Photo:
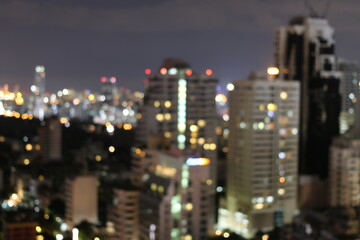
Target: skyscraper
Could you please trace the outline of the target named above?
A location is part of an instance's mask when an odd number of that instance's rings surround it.
[[[165,59],[163,64],[158,72],[151,73],[150,69],[145,70],[148,77],[146,81],[144,100],[144,105],[140,111],[142,116],[138,123],[138,133],[137,140],[146,145],[148,136],[157,136],[163,139],[163,144],[169,146],[174,146],[181,150],[190,151],[192,156],[205,157],[212,159],[211,170],[213,179],[216,179],[216,137],[215,129],[217,124],[216,104],[215,100],[217,80],[214,76],[211,69],[207,69],[204,74],[197,74],[190,68],[189,64],[180,59]]]
[[[298,80],[301,84],[300,156],[300,172],[307,174],[314,174],[326,179],[328,171],[328,155],[331,139],[339,134],[339,118],[341,97],[339,93],[339,79],[341,75],[336,68],[334,30],[325,18],[315,17],[303,18],[305,17],[297,17],[292,19],[287,27],[281,27],[277,29],[275,43],[276,47],[275,52],[275,65],[280,69],[279,78],[286,80]]]
[[[32,98],[31,104],[29,108],[32,110],[31,112],[33,115],[41,120],[43,120],[45,111],[45,104],[44,100],[45,94],[45,68],[46,67],[38,65],[40,66],[36,66],[35,71],[34,84],[31,86]]]
[[[246,237],[251,237],[258,231],[267,231],[276,226],[291,222],[292,217],[296,208],[298,169],[298,143],[300,84],[294,81],[273,80],[260,79],[256,75],[251,79],[234,83],[234,90],[230,92],[229,102],[230,106],[230,119],[229,126],[230,132],[227,177],[227,213],[228,223],[218,221],[220,228],[228,228]]]

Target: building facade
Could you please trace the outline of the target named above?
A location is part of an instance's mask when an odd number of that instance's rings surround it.
[[[292,217],[296,209],[298,170],[298,150],[300,86],[298,82],[292,81],[257,79],[250,79],[243,81],[234,82],[234,90],[230,92],[230,119],[229,126],[230,132],[227,177],[227,209],[220,209],[220,218],[224,219],[222,215],[227,215],[227,222],[219,221],[219,226],[223,231],[226,227],[246,237],[251,237],[258,231],[267,231],[276,226],[291,222]]]

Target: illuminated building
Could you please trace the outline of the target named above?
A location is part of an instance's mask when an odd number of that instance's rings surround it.
[[[65,188],[66,220],[69,226],[73,226],[78,224],[85,220],[90,223],[97,224],[98,222],[98,201],[97,178],[94,176],[79,176],[72,179],[67,179],[66,182]]]
[[[177,157],[164,152],[157,152],[156,155],[157,162],[149,166],[153,170],[146,174],[140,198],[140,239],[207,239],[212,227],[210,221],[210,214],[211,194],[213,182],[210,178],[210,160],[206,158],[189,158],[187,159],[182,156]]]
[[[36,238],[36,229],[37,223],[34,221],[29,222],[25,220],[19,221],[13,220],[15,221],[5,221],[3,224],[3,239],[10,240],[35,240]]]
[[[136,240],[139,239],[139,196],[140,192],[135,190],[131,190],[115,189],[114,192],[114,201],[113,206],[111,209],[110,216],[115,228],[115,240],[123,240],[132,239]]]
[[[103,102],[109,105],[114,106],[115,104],[116,97],[115,97],[117,93],[116,82],[116,78],[114,77],[106,78],[108,77],[101,77],[101,93],[103,97],[104,95],[104,100]]]
[[[360,139],[351,139],[339,138],[334,140],[330,150],[329,182],[330,206],[335,207],[343,207],[360,206],[360,184],[359,186],[360,178]]]
[[[298,170],[298,138],[299,116],[300,84],[295,81],[274,80],[274,76],[269,76],[270,80],[260,79],[255,75],[249,80],[233,82],[234,89],[230,92],[229,101],[230,120],[229,125],[230,130],[227,177],[227,209],[219,209],[220,220],[218,221],[220,230],[228,228],[246,237],[251,237],[258,231],[268,231],[274,227],[291,222],[293,214],[296,209]]]
[[[336,68],[334,30],[325,18],[315,17],[304,18],[302,17],[297,17],[292,19],[287,27],[281,27],[277,29],[275,43],[275,64],[279,69],[279,78],[286,80],[298,80],[301,84],[301,103],[300,126],[299,132],[300,136],[299,158],[300,164],[300,173],[317,175],[323,178],[327,177],[328,171],[329,147],[331,143],[331,139],[339,134],[339,121],[341,97],[339,93],[339,81],[341,74]]]
[[[340,133],[344,133],[348,131],[354,123],[354,117],[355,105],[360,92],[360,68],[357,62],[350,62],[344,59],[338,59],[338,68],[342,73],[341,86],[342,104],[342,108],[340,120]]]
[[[54,161],[58,161],[62,159],[62,126],[60,122],[57,118],[50,118],[45,120],[45,124],[39,128],[39,135],[40,151],[44,162]]]
[[[31,97],[31,102],[29,107],[30,113],[41,120],[43,120],[45,112],[45,104],[44,100],[45,94],[45,67],[43,66],[36,66],[35,71],[35,76],[34,83],[31,87],[32,96]]]
[[[137,134],[139,143],[146,144],[149,136],[156,135],[164,139],[164,143],[182,150],[192,151],[192,155],[207,157],[212,160],[212,175],[216,178],[215,170],[216,166],[216,137],[215,129],[217,125],[216,103],[215,101],[217,80],[213,75],[212,70],[207,69],[204,74],[198,74],[194,72],[187,63],[179,59],[166,59],[158,72],[147,71],[148,75],[144,97],[144,105],[141,112],[142,117],[138,122],[139,125]]]

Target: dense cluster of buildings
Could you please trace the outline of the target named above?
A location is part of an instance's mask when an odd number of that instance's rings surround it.
[[[248,78],[228,84],[228,96],[216,92],[218,81],[211,68],[199,73],[182,59],[165,59],[158,70],[145,69],[146,78],[144,93],[131,93],[118,90],[115,77],[101,79],[101,92],[97,94],[86,91],[80,93],[67,88],[51,95],[45,91],[45,67],[36,66],[35,81],[28,96],[17,90],[10,92],[6,85],[0,92],[0,114],[8,117],[21,118],[25,121],[38,121],[38,131],[29,142],[29,135],[22,138],[25,150],[11,163],[8,171],[1,171],[0,183],[8,182],[13,186],[2,200],[2,233],[5,239],[47,239],[51,235],[58,240],[67,239],[202,240],[240,236],[247,239],[352,239],[360,237],[360,105],[357,101],[360,87],[359,67],[356,63],[335,57],[334,30],[324,17],[296,17],[291,20],[288,26],[277,28],[275,38],[275,64],[266,71],[252,72]],[[77,131],[86,133],[90,142],[74,146],[63,140],[73,118],[85,121]],[[131,142],[131,150],[127,156],[123,155],[126,151],[107,138],[120,136]],[[53,210],[61,208],[49,203],[58,198],[64,203],[62,215]],[[137,127],[134,136],[123,135],[125,130],[131,130],[133,125]],[[75,149],[64,155],[64,145]],[[6,136],[0,136],[0,143],[7,143]],[[34,170],[45,164],[44,172]],[[16,148],[16,141],[11,139],[12,149]],[[128,159],[128,168],[124,167],[123,159]],[[48,223],[51,219],[57,227],[50,227]],[[222,108],[228,101],[228,111]],[[30,171],[27,167],[33,164],[35,168]],[[0,184],[2,190],[7,188]]]

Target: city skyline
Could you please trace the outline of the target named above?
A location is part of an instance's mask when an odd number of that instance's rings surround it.
[[[109,1],[102,3],[95,1],[85,1],[54,3],[42,1],[1,1],[0,16],[3,20],[0,24],[0,30],[4,37],[0,41],[0,48],[3,53],[0,57],[0,81],[11,85],[20,84],[22,90],[28,89],[32,83],[34,65],[44,65],[47,70],[47,91],[54,91],[66,87],[80,90],[84,88],[95,90],[100,88],[100,76],[116,76],[120,85],[135,90],[143,90],[144,69],[149,68],[155,70],[163,57],[179,57],[189,60],[194,68],[204,72],[206,68],[214,69],[214,75],[219,78],[222,86],[231,81],[246,77],[249,71],[261,69],[274,64],[272,47],[275,28],[280,25],[286,25],[290,17],[296,15],[308,15],[304,1],[251,1],[241,2],[228,0],[226,4],[215,1],[182,2],[176,1],[120,1]],[[347,5],[334,0],[327,15],[330,23],[336,28],[337,55],[352,60],[358,60],[356,52],[351,50],[360,39],[360,32],[355,28],[353,18],[356,14],[357,1],[347,0]],[[325,1],[316,1],[315,5],[325,4]]]

